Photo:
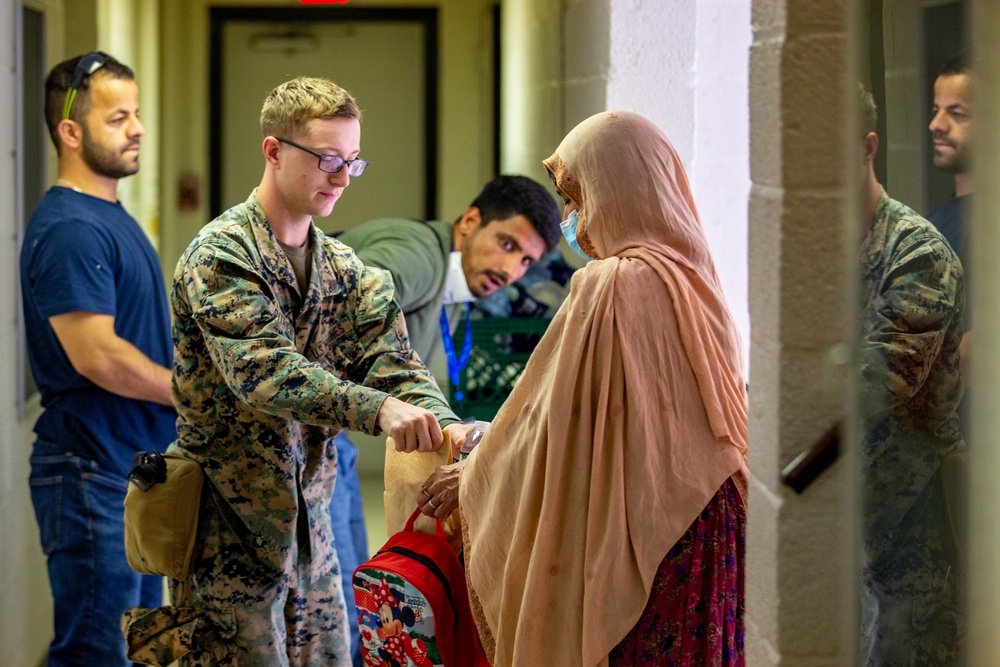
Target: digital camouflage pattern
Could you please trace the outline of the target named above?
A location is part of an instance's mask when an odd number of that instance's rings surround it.
[[[862,415],[861,449],[863,533],[863,650],[866,665],[956,665],[960,631],[956,603],[958,570],[944,487],[939,472],[944,457],[965,447],[959,432],[957,408],[963,394],[958,364],[965,300],[962,266],[937,229],[906,206],[889,198],[883,190],[875,215],[859,252],[865,298],[861,318],[861,373],[859,386]]]
[[[297,601],[297,611],[288,618],[292,594],[284,612],[288,629],[301,625],[288,642],[309,642],[317,629],[306,627],[305,617],[324,617],[324,635],[346,636],[346,617],[328,510],[336,474],[335,434],[342,428],[376,434],[376,415],[388,395],[432,411],[442,426],[458,422],[430,373],[409,346],[403,318],[393,298],[393,284],[387,271],[363,266],[351,249],[313,227],[311,232],[312,262],[310,284],[300,300],[291,265],[272,234],[254,191],[246,202],[230,209],[200,231],[178,263],[171,295],[175,348],[173,397],[178,411],[178,439],[170,449],[200,461],[209,482],[198,534],[205,549],[195,571],[192,605],[207,611],[202,627],[215,626],[208,618],[226,613],[220,606],[261,608],[261,613],[282,615],[282,609],[267,609],[280,589],[308,597],[310,589],[323,592],[315,599]],[[153,654],[173,640],[155,634],[167,626],[190,627],[176,618],[177,609],[167,609],[144,635]],[[253,621],[240,622],[237,614],[236,642],[273,640],[271,616],[264,618],[266,628],[254,629]],[[332,665],[340,662],[315,658],[301,665]],[[337,660],[348,660],[346,647]]]
[[[242,546],[240,537],[226,527],[233,521],[222,516],[221,505],[207,498],[200,521],[202,528],[198,547],[201,563],[192,581],[171,580],[171,597],[175,606],[151,610],[137,608],[129,611],[123,624],[131,660],[167,667],[177,660],[185,667],[226,667],[283,666],[320,667],[350,665],[348,624],[356,622],[353,613],[348,615],[340,588],[340,570],[336,562],[330,574],[312,579],[307,586],[292,589],[283,583],[275,584],[273,571],[257,562]],[[308,579],[308,562],[302,562],[301,578]]]

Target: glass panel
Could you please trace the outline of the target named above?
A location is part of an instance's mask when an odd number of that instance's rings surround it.
[[[967,358],[969,266],[965,256],[968,198],[962,198],[969,177],[970,75],[968,69],[939,75],[940,66],[959,53],[965,43],[965,2],[922,0],[872,0],[872,11],[883,12],[883,31],[870,34],[870,79],[874,88],[884,91],[878,122],[865,112],[874,110],[874,101],[859,94],[863,161],[862,221],[859,261],[861,298],[859,395],[861,519],[861,665],[927,664],[962,665],[966,619],[964,584],[967,541],[964,534],[968,471],[963,370]],[[887,154],[887,179],[873,167],[878,152]],[[948,109],[934,115],[934,105]],[[948,99],[942,100],[943,83]]]

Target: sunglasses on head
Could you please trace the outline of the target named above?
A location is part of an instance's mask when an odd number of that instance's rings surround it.
[[[110,56],[100,51],[94,51],[81,57],[75,70],[69,86],[64,104],[62,119],[68,119],[78,91],[86,79],[106,64]]]

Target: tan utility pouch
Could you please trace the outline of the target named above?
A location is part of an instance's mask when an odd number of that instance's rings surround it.
[[[125,546],[128,564],[137,572],[185,580],[192,574],[204,474],[198,461],[174,454],[161,454],[157,452],[141,452],[136,455],[124,504]]]

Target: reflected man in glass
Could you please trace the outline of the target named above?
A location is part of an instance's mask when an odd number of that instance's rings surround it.
[[[942,233],[962,262],[966,277],[967,293],[972,273],[968,241],[968,228],[973,186],[971,158],[973,140],[974,112],[973,60],[966,51],[942,63],[934,84],[934,100],[929,128],[933,145],[933,166],[954,176],[954,196],[939,204],[928,213],[927,218]],[[972,341],[971,318],[967,311],[965,318],[966,329],[961,348],[961,364],[963,380],[968,382]],[[969,398],[966,394],[960,407],[960,418],[963,435],[967,442],[969,438],[968,410]]]
[[[958,362],[965,300],[962,266],[953,250],[934,226],[903,204],[890,198],[875,177],[873,162],[879,143],[875,130],[877,113],[872,96],[860,89],[863,124],[863,236],[859,259],[862,281],[860,404],[861,408],[862,552],[862,664],[942,666],[961,663],[962,612],[956,600],[958,592],[958,547],[949,518],[949,495],[941,473],[942,461],[965,448],[959,429],[957,409],[963,391]]]

